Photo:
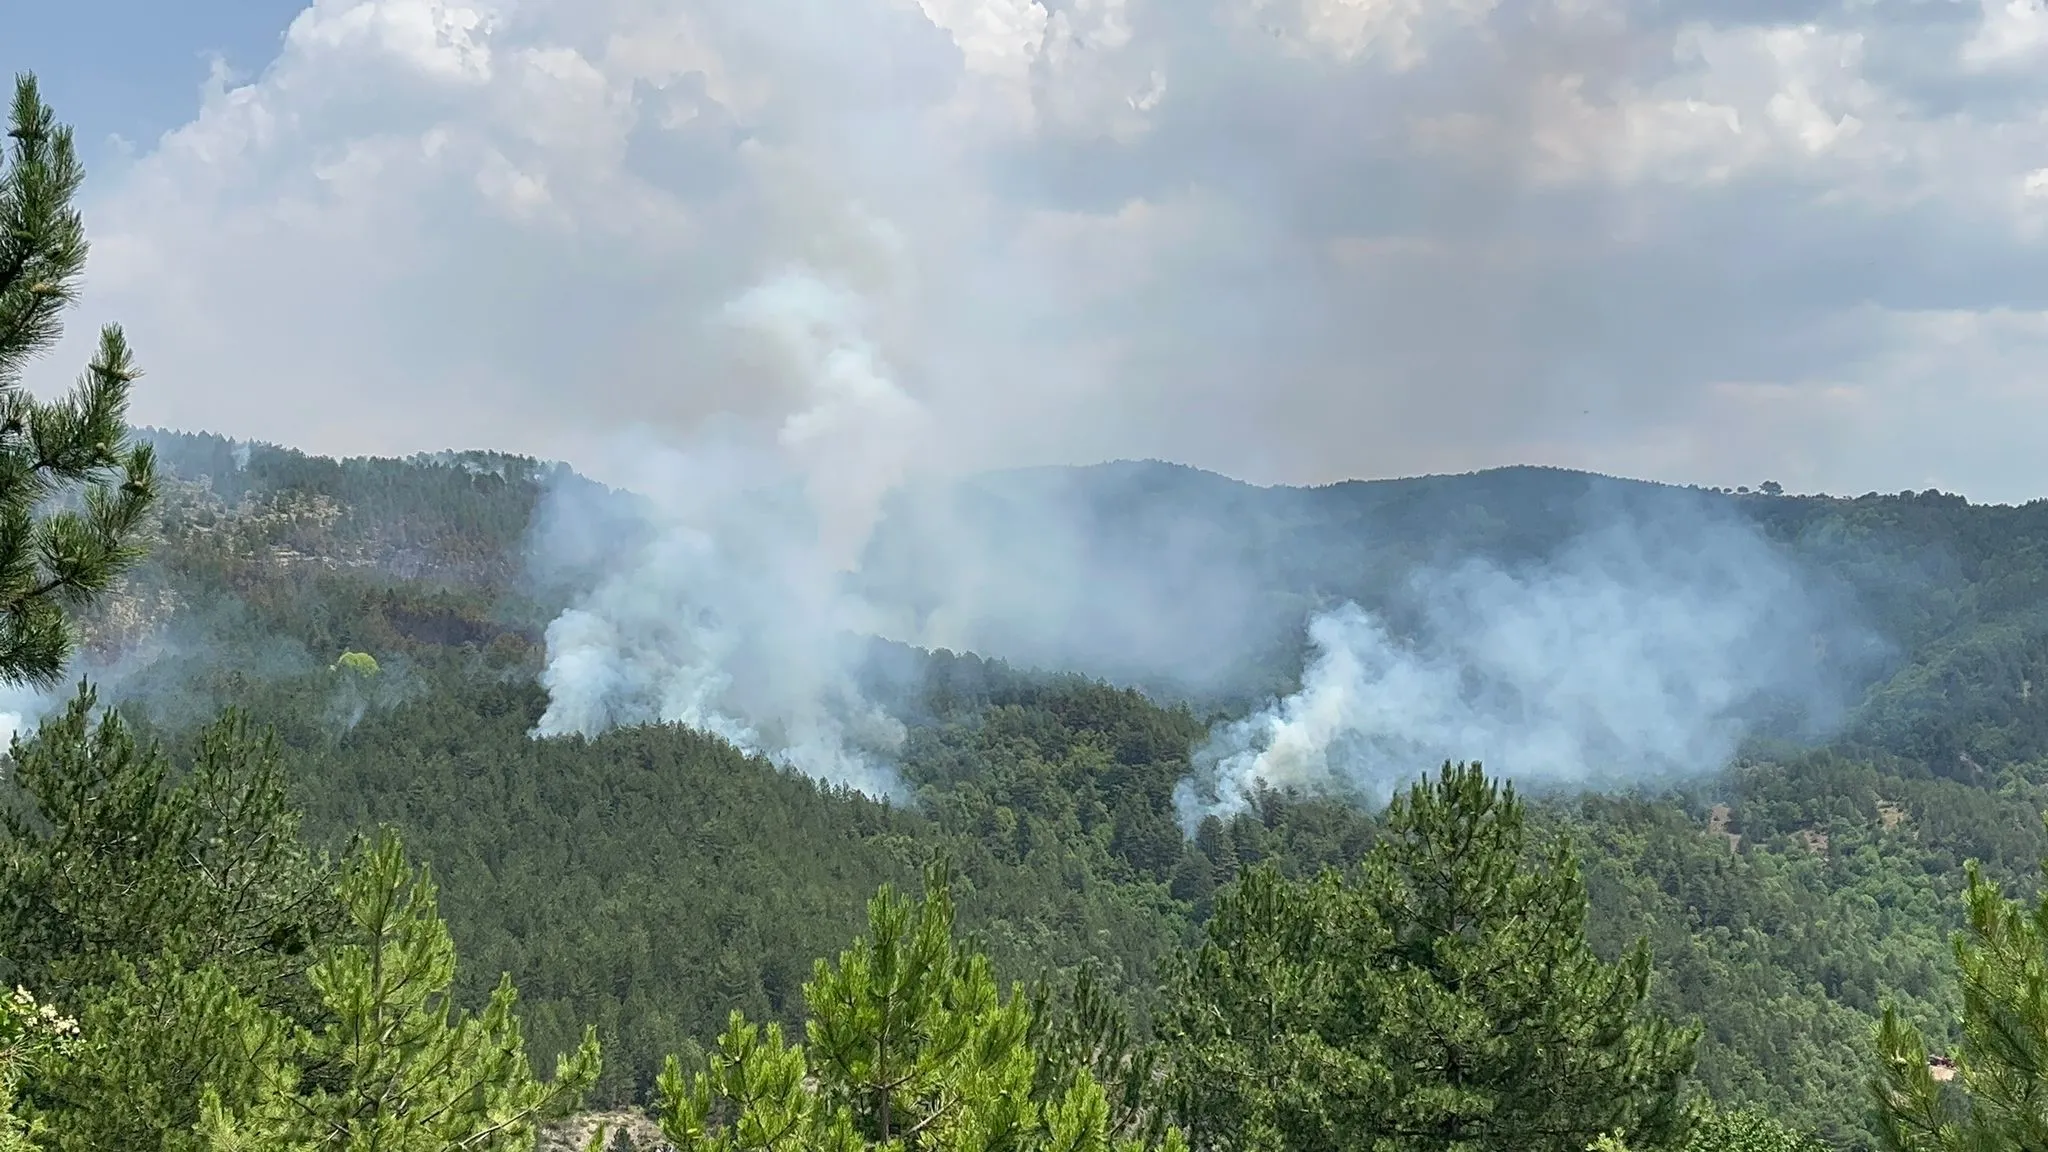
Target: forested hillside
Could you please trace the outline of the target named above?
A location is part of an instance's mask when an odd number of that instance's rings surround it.
[[[1116,676],[1130,663],[1119,652],[1162,650],[1168,663],[1197,670],[1161,677],[1162,687],[1236,699],[1272,691],[1298,669],[1301,619],[1313,607],[1348,598],[1398,616],[1409,575],[1435,562],[1477,559],[1508,565],[1550,557],[1593,523],[1626,517],[1683,535],[1726,513],[1754,524],[1804,566],[1807,581],[1839,597],[1871,629],[1873,644],[1836,654],[1860,687],[1881,681],[1854,732],[1953,770],[1971,759],[2026,759],[2044,750],[2029,704],[2048,630],[2041,552],[2048,539],[2048,503],[1981,507],[1935,491],[1845,498],[1695,490],[1544,468],[1514,467],[1466,475],[1342,483],[1318,488],[1261,488],[1173,464],[1123,463],[1081,468],[1029,470],[969,478],[945,489],[899,495],[870,543],[861,572],[862,587],[881,600],[927,606],[992,566],[1016,572],[1015,579],[977,586],[994,620],[1031,622],[1034,637],[996,630],[989,639],[1012,650],[1062,656],[1065,664]],[[1033,613],[1025,603],[1047,586],[1103,589],[1099,605],[1059,603],[1060,613]],[[1139,599],[1114,593],[1135,585],[1150,593]]]
[[[133,363],[121,328],[106,326],[74,390],[46,400],[21,387],[22,365],[57,346],[86,262],[73,136],[19,75],[0,170],[0,722],[13,736],[0,765],[0,1152],[634,1152],[1190,1152],[1955,1152],[2044,1146],[2048,824],[2046,504],[1984,509],[1935,492],[1845,499],[1687,490],[1543,469],[1274,490],[1158,463],[1009,472],[896,492],[850,573],[806,553],[817,526],[768,495],[714,493],[716,531],[671,516],[674,493],[615,493],[561,467],[493,453],[346,460],[127,425]],[[1260,755],[1206,800],[1223,744],[1265,724]],[[1531,759],[1491,770],[1441,737]],[[1408,676],[1328,675],[1346,660]]]
[[[154,434],[167,474],[154,553],[93,616],[90,667],[135,718],[178,743],[224,704],[240,704],[278,733],[309,837],[332,848],[387,822],[435,869],[463,963],[460,988],[478,1004],[505,971],[520,987],[528,1041],[539,1056],[570,1049],[592,1023],[607,1054],[595,1099],[611,1105],[649,1099],[663,1056],[709,1042],[735,1008],[756,1019],[800,1020],[810,966],[860,929],[864,900],[882,882],[911,886],[927,861],[951,861],[961,924],[981,937],[1003,977],[1064,983],[1091,964],[1144,1023],[1157,1012],[1166,959],[1196,941],[1219,893],[1259,864],[1299,877],[1362,859],[1382,833],[1378,817],[1337,803],[1278,796],[1185,840],[1170,799],[1218,695],[1163,702],[1073,675],[877,644],[872,672],[912,728],[900,763],[915,800],[895,807],[818,786],[690,729],[623,729],[596,739],[536,740],[540,630],[559,603],[563,577],[528,563],[527,526],[546,484],[584,482],[530,461],[485,455],[340,463],[207,437]],[[2044,853],[2048,782],[2036,696],[2048,617],[2030,596],[2048,514],[1923,495],[1845,499],[1724,496],[1855,592],[1891,648],[1845,738],[1827,749],[1757,749],[1738,767],[1673,794],[1544,798],[1531,813],[1539,837],[1568,834],[1584,856],[1594,947],[1609,958],[1648,938],[1655,1006],[1703,1026],[1697,1082],[1724,1104],[1756,1106],[1845,1147],[1867,1146],[1872,1026],[1889,1000],[1947,1045],[1957,1006],[1950,948],[1969,858],[2009,883],[2029,884]],[[1589,485],[1654,502],[1667,490],[1564,473],[1525,470],[1306,491],[1262,490],[1162,466],[1133,465],[985,481],[1061,485],[1126,526],[1096,538],[1144,542],[1148,524],[1267,557],[1270,602],[1370,593],[1370,580],[1434,549],[1539,550],[1554,545]]]

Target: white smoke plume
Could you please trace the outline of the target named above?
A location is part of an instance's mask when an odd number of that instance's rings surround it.
[[[820,544],[826,559],[841,566],[851,561],[868,533],[884,495],[899,482],[926,427],[923,409],[888,376],[879,351],[862,333],[862,299],[804,271],[782,276],[748,293],[729,310],[729,318],[766,336],[791,360],[789,367],[811,384],[813,403],[784,420],[777,437],[779,445],[799,464],[807,491],[820,519]]]
[[[4,753],[17,736],[27,737],[32,734],[40,720],[52,710],[56,702],[52,694],[26,685],[9,684],[0,687],[0,753]]]
[[[1722,769],[1765,712],[1795,712],[1821,726],[1840,710],[1824,665],[1844,632],[1839,608],[1752,527],[1726,519],[1701,523],[1686,515],[1683,527],[1621,517],[1579,537],[1551,560],[1516,570],[1477,560],[1423,571],[1411,583],[1416,619],[1408,636],[1351,602],[1315,617],[1308,630],[1312,653],[1299,690],[1213,732],[1175,798],[1184,827],[1242,810],[1260,788],[1353,796],[1378,804],[1422,771],[1443,760],[1477,760],[1527,786],[1600,787],[1672,780]]]
[[[131,642],[110,653],[83,648],[76,652],[65,677],[47,688],[19,682],[0,684],[0,753],[4,753],[16,737],[31,739],[44,722],[62,713],[75,698],[82,681],[90,685],[102,709],[117,706],[132,707],[155,723],[183,723],[210,718],[222,703],[192,682],[222,659],[240,657],[235,666],[253,674],[270,675],[297,668],[279,658],[275,647],[258,657],[245,649],[228,656],[195,637],[187,621],[174,624],[156,624]]]
[[[763,284],[728,307],[720,318],[762,339],[772,372],[799,384],[804,402],[769,439],[742,424],[721,425],[684,447],[639,445],[628,453],[640,462],[633,487],[648,499],[636,542],[586,537],[580,546],[606,551],[597,583],[549,626],[543,683],[551,697],[535,736],[595,735],[615,726],[662,722],[698,727],[824,781],[883,796],[900,792],[888,759],[903,739],[902,726],[862,697],[849,672],[855,635],[868,630],[864,606],[841,590],[840,570],[865,539],[880,500],[910,466],[926,426],[922,409],[894,380],[881,350],[868,338],[863,297],[800,267]],[[534,546],[557,562],[576,548],[586,490],[557,489],[539,521]]]

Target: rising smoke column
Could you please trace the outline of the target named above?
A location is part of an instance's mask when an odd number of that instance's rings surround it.
[[[1205,816],[1240,812],[1259,787],[1353,796],[1376,804],[1441,760],[1475,760],[1526,784],[1607,787],[1676,779],[1720,769],[1763,714],[1793,712],[1818,726],[1840,714],[1842,678],[1826,663],[1831,642],[1846,635],[1867,645],[1869,637],[1749,524],[1689,513],[1655,523],[1623,516],[1578,537],[1550,561],[1512,569],[1476,559],[1423,571],[1409,586],[1419,621],[1406,636],[1352,602],[1315,616],[1308,629],[1311,654],[1299,690],[1213,732],[1175,796],[1180,818],[1190,832]]]
[[[546,631],[548,662],[541,679],[551,698],[535,736],[594,735],[614,726],[666,722],[698,727],[825,781],[885,796],[900,791],[887,760],[903,739],[903,727],[861,696],[851,676],[854,636],[868,629],[864,607],[840,590],[839,569],[864,540],[878,504],[907,468],[925,424],[922,407],[896,384],[864,330],[862,298],[801,267],[758,287],[728,308],[723,318],[764,340],[784,371],[801,383],[807,404],[783,421],[770,444],[730,426],[707,433],[688,448],[643,449],[650,511],[639,543],[605,565],[605,575]],[[555,507],[543,522],[573,521],[577,510]]]

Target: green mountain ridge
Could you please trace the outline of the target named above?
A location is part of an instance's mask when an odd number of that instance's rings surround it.
[[[1222,692],[1148,695],[1086,676],[948,652],[883,645],[873,659],[911,728],[898,765],[914,796],[898,807],[822,786],[698,732],[668,725],[535,742],[543,630],[576,586],[577,572],[534,573],[529,528],[554,483],[619,502],[619,525],[631,527],[631,501],[553,465],[488,454],[336,461],[211,437],[153,432],[172,481],[156,553],[89,622],[91,671],[144,723],[174,740],[223,703],[246,705],[284,740],[310,835],[329,845],[387,821],[437,870],[472,1004],[507,970],[521,987],[528,1038],[542,1061],[596,1021],[608,1052],[599,1103],[643,1100],[663,1054],[709,1041],[730,1009],[792,1021],[811,957],[833,953],[859,926],[863,900],[884,879],[907,885],[934,855],[954,862],[963,924],[984,936],[1004,978],[1065,980],[1092,964],[1146,1017],[1164,957],[1192,937],[1220,886],[1261,860],[1298,874],[1359,859],[1378,835],[1375,815],[1330,800],[1273,795],[1185,840],[1173,820],[1172,791],[1214,718],[1291,683],[1299,651]],[[1658,1003],[1707,1024],[1699,1082],[1723,1101],[1760,1104],[1847,1147],[1871,1146],[1864,1105],[1874,1013],[1887,997],[1943,1038],[1954,1015],[1951,931],[1965,858],[2024,886],[2047,848],[2048,724],[2042,717],[2048,658],[2048,505],[1980,506],[1937,494],[1841,498],[1726,496],[1546,468],[1268,490],[1178,466],[1132,463],[970,478],[976,498],[1017,501],[1020,489],[1084,500],[1101,536],[1141,546],[1149,531],[1200,524],[1174,537],[1189,552],[1269,553],[1254,590],[1289,610],[1402,576],[1460,549],[1504,558],[1538,556],[1571,536],[1586,496],[1732,508],[1820,575],[1838,582],[1889,647],[1840,737],[1823,749],[1757,746],[1727,772],[1674,791],[1546,799],[1536,814],[1548,832],[1569,832],[1586,855],[1596,945],[1611,956],[1642,934],[1655,949]],[[367,678],[333,666],[344,651],[370,652],[382,670]],[[885,554],[896,507],[883,519],[872,556]]]

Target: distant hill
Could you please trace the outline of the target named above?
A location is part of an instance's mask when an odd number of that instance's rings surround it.
[[[1729,515],[1754,524],[1820,581],[1835,585],[1888,650],[1854,669],[1863,700],[1849,733],[1858,740],[1967,776],[1988,765],[2048,756],[2048,575],[2048,501],[1986,506],[1935,491],[1849,498],[1720,493],[1552,468],[1525,467],[1300,488],[1255,486],[1194,468],[1150,461],[1000,471],[890,498],[850,583],[894,618],[897,635],[1050,670],[1074,670],[1229,709],[1285,689],[1300,668],[1302,622],[1316,609],[1348,598],[1400,618],[1404,580],[1425,566],[1474,557],[1505,565],[1543,560],[1603,516],[1679,524]],[[571,524],[617,550],[630,546],[636,497],[607,491],[562,465],[488,452],[337,461],[205,434],[148,431],[176,479],[162,517],[177,562],[265,571],[309,562],[365,568],[395,579],[512,596],[529,637],[589,574],[532,565],[524,541],[550,485],[580,486],[611,514],[604,524]],[[239,556],[229,559],[214,524],[230,524]],[[116,606],[131,633],[141,618],[132,599]]]
[[[889,503],[865,554],[856,583],[869,598],[897,608],[910,633],[930,632],[934,643],[990,651],[1027,664],[1074,668],[1176,694],[1238,701],[1275,690],[1295,672],[1303,622],[1314,609],[1347,599],[1393,609],[1404,577],[1429,561],[1479,557],[1507,564],[1548,555],[1583,525],[1587,508],[1596,504],[1654,515],[1660,506],[1688,507],[1700,498],[1686,490],[1556,469],[1508,468],[1466,475],[1351,482],[1315,488],[1258,487],[1197,469],[1155,462],[1120,462],[1086,467],[1024,469],[972,477],[941,489],[901,493]],[[945,620],[944,612],[972,605],[976,618]]]
[[[910,630],[929,628],[937,642],[991,651],[1025,664],[1071,668],[1228,704],[1280,690],[1298,669],[1301,621],[1317,607],[1347,598],[1399,617],[1405,578],[1429,565],[1473,557],[1508,566],[1543,560],[1588,526],[1616,516],[1675,526],[1727,516],[1752,524],[1796,561],[1814,584],[1833,587],[1884,646],[1855,660],[1854,681],[1864,698],[1850,729],[1855,737],[1954,773],[2048,754],[2048,713],[2036,688],[2048,682],[2048,502],[1988,507],[1934,491],[1848,498],[1712,492],[1548,468],[1513,467],[1460,475],[1341,483],[1316,488],[1258,487],[1176,464],[1122,463],[1080,468],[1033,469],[971,477],[944,490],[897,496],[875,532],[857,580],[869,597],[898,607]],[[983,606],[983,622],[933,620],[962,601]]]
[[[520,986],[528,1037],[543,1062],[595,1020],[608,1049],[599,1103],[643,1100],[663,1054],[706,1041],[732,1008],[790,1021],[810,962],[844,944],[876,883],[908,880],[934,855],[955,863],[964,922],[987,938],[1005,978],[1061,980],[1092,962],[1145,1018],[1162,959],[1201,922],[1217,889],[1257,860],[1298,872],[1357,859],[1377,833],[1372,812],[1279,794],[1183,839],[1171,800],[1212,715],[1287,686],[1300,667],[1300,623],[1312,608],[1352,597],[1399,615],[1405,579],[1449,557],[1538,562],[1616,509],[1677,531],[1726,515],[1756,527],[1891,643],[1863,675],[1854,723],[1825,750],[1758,749],[1727,772],[1670,792],[1547,799],[1538,814],[1584,852],[1596,944],[1610,955],[1645,935],[1656,953],[1658,1003],[1708,1023],[1699,1081],[1720,1100],[1762,1105],[1851,1149],[1872,1146],[1861,1101],[1875,1011],[1889,997],[1946,1043],[1954,983],[1948,946],[1964,859],[2011,883],[2035,875],[2048,834],[2048,506],[1982,507],[1936,493],[1840,498],[1717,494],[1542,468],[1289,489],[1260,488],[1189,468],[1142,463],[998,473],[895,499],[853,580],[873,599],[912,618],[983,598],[1008,631],[988,638],[1011,662],[874,644],[869,677],[911,728],[899,759],[911,796],[896,806],[821,787],[701,733],[667,725],[537,742],[543,628],[582,581],[635,543],[637,502],[555,465],[485,452],[345,462],[202,435],[154,432],[170,478],[154,554],[93,618],[87,673],[173,744],[221,704],[244,705],[283,739],[310,834],[327,845],[387,821],[437,870],[472,1000],[509,970]],[[585,544],[575,566],[535,570],[525,541],[550,485],[582,486]],[[1153,673],[1180,665],[1151,698],[1060,671]],[[369,679],[335,668],[344,651],[370,652],[382,670]]]

